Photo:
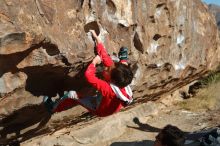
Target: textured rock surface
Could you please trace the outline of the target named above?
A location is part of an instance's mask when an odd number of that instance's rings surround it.
[[[35,136],[56,130],[66,126],[73,125],[77,123],[89,124],[86,114],[81,113],[85,111],[78,106],[66,112],[49,117],[41,104],[43,95],[54,96],[61,94],[68,89],[87,91],[88,86],[83,76],[84,69],[94,56],[94,43],[88,31],[90,29],[95,29],[104,43],[109,52],[118,51],[121,45],[130,47],[129,55],[135,76],[132,86],[134,93],[135,103],[144,102],[157,99],[161,94],[174,90],[193,81],[218,66],[220,57],[220,52],[218,43],[219,39],[214,17],[208,13],[208,8],[199,0],[153,0],[136,1],[128,0],[124,1],[118,0],[65,0],[65,2],[50,0],[34,0],[30,4],[29,0],[18,1],[16,0],[0,0],[0,94],[1,98],[0,107],[0,116],[2,120],[0,124],[1,143],[8,139],[16,139],[18,136],[22,142],[32,136]],[[36,114],[36,119],[31,116]],[[94,121],[99,120],[97,117]],[[43,128],[41,127],[47,123]]]

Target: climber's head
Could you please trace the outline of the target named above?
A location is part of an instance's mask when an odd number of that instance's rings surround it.
[[[111,82],[120,88],[121,88],[125,87],[131,83],[133,78],[133,74],[131,70],[130,66],[120,63],[115,63],[115,67],[112,69],[110,74],[111,78]]]

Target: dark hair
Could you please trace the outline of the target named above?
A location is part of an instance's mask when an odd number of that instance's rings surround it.
[[[185,141],[185,133],[178,128],[178,127],[170,125],[166,125],[168,126],[165,126],[159,134],[156,138],[158,138],[159,135],[159,138],[161,139],[159,139],[162,145],[167,146],[183,146]]]
[[[120,63],[115,63],[115,68],[112,69],[111,74],[111,82],[113,83],[120,88],[121,88],[125,87],[131,83],[133,78],[133,74],[131,70],[130,66]]]

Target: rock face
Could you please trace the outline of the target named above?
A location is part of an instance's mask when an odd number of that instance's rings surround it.
[[[216,19],[217,24],[219,31],[220,29],[220,6],[213,4],[209,4],[208,6],[210,11],[213,13]]]
[[[1,143],[8,142],[7,140],[15,139],[20,137],[21,142],[30,138],[27,127],[35,126],[39,122],[47,123],[46,129],[41,123],[36,127],[34,136],[53,131],[67,125],[72,125],[79,122],[83,122],[82,117],[82,109],[70,114],[65,113],[58,119],[47,115],[45,120],[45,113],[41,104],[43,95],[54,96],[58,94],[62,95],[63,91],[69,90],[86,91],[89,87],[84,78],[84,70],[94,56],[94,43],[88,29],[93,29],[98,33],[109,53],[117,52],[121,46],[127,46],[129,49],[129,56],[135,77],[132,83],[132,87],[134,92],[135,103],[139,103],[157,99],[162,94],[181,87],[204,75],[210,70],[215,69],[219,64],[220,56],[220,52],[218,43],[219,39],[214,17],[208,13],[208,8],[199,0],[147,0],[141,1],[127,0],[122,2],[121,0],[67,0],[63,1],[47,0],[34,0],[30,4],[29,0],[18,1],[16,0],[2,0],[0,3],[0,94],[1,98],[0,107],[0,116],[2,120],[0,126]],[[67,120],[71,118],[75,119],[67,124],[60,124],[65,119]],[[50,118],[56,122],[47,122]],[[34,119],[33,114],[37,116]],[[26,118],[19,118],[23,116]]]

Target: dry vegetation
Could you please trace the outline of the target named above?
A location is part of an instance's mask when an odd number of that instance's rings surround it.
[[[215,73],[211,74],[207,77],[201,80],[202,88],[200,88],[198,93],[193,97],[183,101],[179,103],[179,106],[184,109],[194,111],[205,109],[211,110],[218,109],[220,108],[220,73]]]

